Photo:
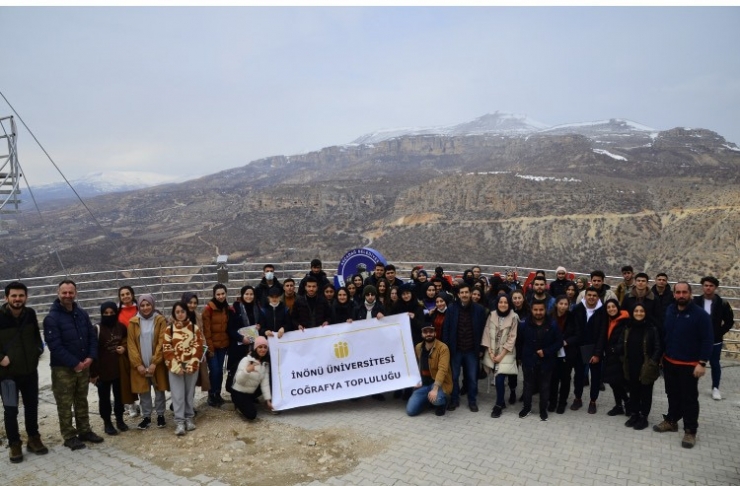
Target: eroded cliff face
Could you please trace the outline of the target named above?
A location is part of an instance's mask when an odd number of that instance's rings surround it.
[[[348,249],[372,244],[391,260],[472,261],[553,268],[559,264],[585,271],[597,266],[614,273],[625,262],[654,273],[663,269],[673,277],[693,278],[709,272],[740,283],[740,183],[740,150],[708,130],[674,129],[654,135],[617,134],[598,140],[581,135],[479,136],[419,136],[388,140],[371,145],[337,146],[302,155],[272,157],[232,170],[176,185],[95,198],[87,203],[103,226],[101,230],[79,204],[65,204],[45,210],[43,222],[31,213],[23,213],[11,235],[3,237],[2,278],[58,273],[58,260],[50,251],[56,248],[68,271],[139,266],[210,263],[218,253],[231,254],[231,259],[268,260],[324,258],[337,259]]]

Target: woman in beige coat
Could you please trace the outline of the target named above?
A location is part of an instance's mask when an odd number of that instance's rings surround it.
[[[493,372],[496,389],[496,403],[492,410],[491,417],[498,418],[505,407],[505,380],[508,375],[517,375],[518,371],[516,363],[516,341],[519,318],[514,310],[509,295],[503,294],[496,298],[494,309],[489,316],[483,334],[481,345],[486,348],[483,358],[483,364],[486,369]]]
[[[140,394],[140,402],[143,419],[136,428],[143,430],[148,429],[151,423],[152,404],[151,387],[155,388],[155,407],[157,415],[157,426],[162,429],[166,424],[164,416],[166,403],[165,392],[169,388],[167,369],[164,363],[164,358],[162,346],[162,334],[167,326],[166,319],[155,308],[155,303],[151,294],[143,294],[138,299],[139,312],[129,321],[128,336],[128,352],[131,365],[131,392]]]

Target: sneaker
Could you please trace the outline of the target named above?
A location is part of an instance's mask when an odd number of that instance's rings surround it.
[[[208,399],[207,400],[207,405],[213,407],[219,407],[220,405],[219,401],[213,396],[209,395]]]
[[[649,426],[649,423],[646,417],[641,415],[638,415],[638,419],[634,425],[633,428],[636,430],[643,430]]]
[[[692,433],[688,432],[686,432],[682,440],[681,444],[683,448],[693,448],[696,443],[696,435]]]
[[[479,410],[477,404],[473,403],[468,405],[471,412],[478,412]]]
[[[442,406],[436,406],[435,409],[435,415],[437,416],[441,416],[445,415],[446,410],[446,406],[444,405],[440,405]]]
[[[149,428],[151,424],[151,418],[147,417],[145,417],[136,427],[140,430],[145,430]]]
[[[588,409],[588,413],[591,414],[596,414],[597,410],[596,403],[593,401],[592,400],[589,404]]]
[[[663,420],[662,422],[653,426],[653,430],[660,433],[667,432],[678,432],[678,425],[676,422],[672,422],[667,420]]]
[[[618,404],[606,413],[608,414],[606,415],[611,416],[624,415],[624,410],[622,406]]]
[[[64,441],[63,445],[74,451],[86,448],[86,446],[77,436],[71,438]]]
[[[523,408],[519,413],[519,417],[522,418],[524,418],[530,415],[531,413],[531,408]]]
[[[637,414],[632,414],[628,420],[623,424],[627,427],[633,427],[639,420],[639,415]]]
[[[181,423],[178,423],[175,430],[175,435],[178,436],[184,436],[186,433],[186,428],[185,424]]]
[[[105,440],[104,439],[93,432],[92,431],[88,431],[88,432],[78,435],[79,440],[94,443],[101,443]]]
[[[582,399],[578,398],[575,398],[571,406],[570,407],[571,410],[576,411],[582,408],[583,402],[582,404]]]
[[[166,427],[166,423],[165,418],[163,415],[158,415],[157,420],[157,426],[158,428],[162,428]]]
[[[197,427],[192,419],[186,419],[185,423],[185,427],[186,431],[191,431],[196,430]]]
[[[556,413],[559,414],[564,414],[567,404],[568,403],[561,403],[557,405],[556,409]]]
[[[493,418],[497,418],[501,417],[502,413],[502,409],[500,406],[496,405],[495,405],[491,413],[491,417]]]
[[[515,404],[517,400],[516,393],[516,392],[513,388],[510,393],[509,402],[509,404]]]
[[[718,401],[722,399],[719,389],[715,387],[715,388],[712,389],[712,397],[713,399]]]
[[[548,421],[548,413],[546,412],[541,412],[540,415],[540,420],[543,421]]]
[[[104,423],[104,432],[108,435],[112,435],[110,436],[116,435],[119,433],[118,432],[111,422],[109,421]]]
[[[11,443],[9,449],[9,458],[11,463],[19,463],[23,461],[22,442]]]
[[[27,444],[27,451],[33,453],[37,455],[43,455],[49,452],[48,448],[41,442],[40,435],[34,436],[29,436]]]
[[[120,432],[125,432],[129,430],[129,428],[122,418],[116,420],[116,426]]]

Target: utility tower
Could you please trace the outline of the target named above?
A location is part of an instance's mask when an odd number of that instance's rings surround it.
[[[20,211],[19,206],[21,202],[19,196],[21,192],[20,185],[21,173],[17,155],[17,131],[13,116],[0,117],[0,235],[7,234],[7,229],[3,220],[3,215],[8,214],[14,214]]]

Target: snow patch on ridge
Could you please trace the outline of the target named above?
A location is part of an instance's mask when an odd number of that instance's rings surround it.
[[[612,153],[606,150],[600,149],[591,149],[594,153],[606,155],[616,160],[624,161],[628,161],[625,157],[618,155]]]

